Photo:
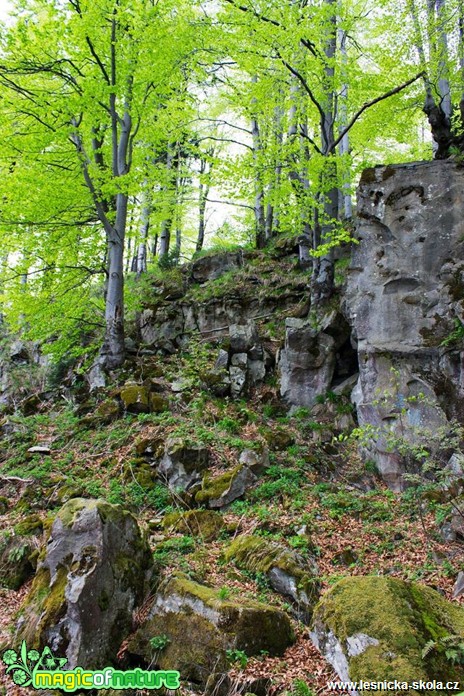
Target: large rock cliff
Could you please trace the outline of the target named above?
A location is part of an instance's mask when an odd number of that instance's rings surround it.
[[[413,448],[420,437],[436,449],[445,444],[450,421],[455,418],[461,419],[464,412],[464,386],[463,353],[456,341],[464,314],[464,224],[463,207],[464,169],[452,160],[370,168],[363,173],[358,193],[357,243],[353,249],[345,301],[358,351],[360,378],[354,394],[360,424],[373,426],[371,455],[385,480],[395,489],[403,486],[402,472],[407,464],[407,445]]]

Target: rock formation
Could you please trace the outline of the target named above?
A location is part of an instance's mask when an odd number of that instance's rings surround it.
[[[439,436],[446,440],[449,421],[464,414],[464,382],[463,355],[458,344],[452,342],[453,332],[464,318],[464,221],[462,200],[464,170],[453,161],[436,161],[369,169],[363,173],[358,195],[357,243],[354,247],[346,295],[346,307],[357,343],[360,377],[354,396],[360,424],[375,428],[370,456],[374,459],[384,479],[395,489],[402,489],[406,458],[399,454],[399,442],[413,446],[427,438],[432,449],[440,447]]]

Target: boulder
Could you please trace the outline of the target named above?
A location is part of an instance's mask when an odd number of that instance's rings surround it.
[[[34,568],[31,556],[34,551],[34,546],[30,539],[25,539],[20,536],[12,534],[8,532],[4,532],[0,537],[0,586],[14,590],[18,590],[34,573]]]
[[[54,520],[46,547],[39,558],[36,575],[31,590],[20,611],[17,632],[18,641],[24,639],[29,647],[43,647],[47,644],[54,653],[67,658],[69,669],[82,664],[91,669],[105,666],[114,659],[122,640],[130,631],[132,623],[132,612],[142,604],[153,565],[150,550],[133,516],[118,505],[111,505],[103,501],[76,498],[70,501],[61,509]]]
[[[170,489],[176,491],[187,491],[193,486],[201,481],[201,473],[209,467],[210,455],[208,448],[201,444],[192,443],[181,438],[175,438],[171,437],[166,440],[163,456],[157,463],[157,471],[159,476],[166,481]]]
[[[464,665],[448,659],[444,650],[454,642],[462,642],[464,635],[464,608],[445,600],[437,591],[421,585],[387,577],[367,576],[345,578],[334,585],[323,597],[315,609],[310,635],[313,642],[332,666],[342,681],[372,681],[395,680],[403,682],[440,680],[444,682],[464,679]],[[427,693],[439,695],[443,691],[433,689]],[[401,694],[402,690],[391,692]]]
[[[360,376],[355,395],[359,425],[372,425],[375,430],[365,457],[374,459],[381,474],[390,487],[400,490],[405,486],[402,476],[407,462],[398,450],[413,447],[425,437],[438,448],[436,434],[447,429],[450,419],[456,418],[462,423],[464,412],[464,369],[460,342],[453,339],[453,332],[463,319],[462,300],[464,296],[464,223],[462,197],[464,171],[457,162],[444,160],[366,169],[361,178],[358,194],[357,243],[353,248],[351,265],[348,274],[345,308],[351,319],[358,348]],[[404,447],[393,447],[395,437]]]
[[[228,671],[227,650],[239,650],[250,656],[256,655],[265,650],[272,656],[280,655],[295,641],[290,622],[285,613],[273,607],[249,600],[233,601],[229,599],[221,599],[219,591],[196,583],[182,576],[176,576],[168,579],[161,585],[145,622],[129,640],[128,647],[129,654],[161,669],[174,669],[179,671],[184,679],[204,685],[212,673]],[[163,649],[156,651],[150,643],[151,637],[160,635],[167,637]]]
[[[239,463],[246,466],[256,475],[262,474],[270,465],[268,448],[264,447],[259,451],[250,449],[246,449],[241,452],[239,459]]]
[[[311,617],[313,608],[319,598],[320,590],[320,583],[318,579],[318,568],[314,559],[305,560],[297,553],[281,544],[256,535],[245,535],[238,536],[226,550],[224,554],[226,560],[235,562],[238,566],[255,573],[264,573],[273,589],[293,602],[296,615],[301,621],[308,623]]]
[[[257,477],[249,467],[242,464],[240,464],[230,471],[212,478],[208,474],[204,477],[201,490],[196,493],[195,498],[197,504],[206,506],[211,509],[220,509],[225,508],[235,500],[243,496],[248,489],[257,481]]]
[[[243,395],[246,389],[247,375],[246,369],[244,369],[241,367],[232,366],[229,368],[230,382],[230,390],[232,398],[238,398]]]
[[[211,280],[215,280],[225,273],[232,270],[240,268],[243,264],[243,255],[241,251],[235,252],[227,252],[203,256],[195,260],[192,265],[191,276],[193,281],[197,283],[204,283]]]
[[[214,366],[216,370],[225,370],[228,368],[229,362],[229,356],[228,351],[224,350],[225,349],[220,349],[219,353]]]
[[[259,338],[256,326],[253,321],[241,324],[231,324],[229,327],[230,347],[232,353],[246,353],[252,349],[255,345],[259,343]]]
[[[134,383],[128,383],[120,389],[119,395],[124,407],[127,412],[136,414],[153,412],[158,413],[169,409],[169,405],[166,399],[158,393],[152,392],[149,387],[142,385],[138,385]]]

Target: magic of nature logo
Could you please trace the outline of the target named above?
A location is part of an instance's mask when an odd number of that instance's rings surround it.
[[[6,667],[6,673],[16,685],[23,687],[31,687],[37,689],[59,688],[67,692],[71,692],[81,689],[123,689],[132,688],[159,689],[163,687],[173,690],[180,688],[180,675],[178,671],[172,670],[160,671],[136,669],[123,671],[108,667],[95,671],[88,670],[80,667],[68,670],[63,670],[68,659],[54,656],[51,650],[47,645],[41,652],[35,649],[28,650],[26,642],[23,641],[18,653],[15,649],[7,649],[2,656],[2,660]]]

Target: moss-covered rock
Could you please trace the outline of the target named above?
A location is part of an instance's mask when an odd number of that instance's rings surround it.
[[[37,514],[31,514],[26,517],[20,522],[16,524],[14,530],[16,535],[21,536],[25,536],[34,534],[39,533],[43,531],[43,521],[41,517]]]
[[[294,434],[282,428],[275,428],[265,433],[265,438],[270,448],[274,450],[285,450],[293,444],[294,444],[295,440]]]
[[[311,637],[314,643],[336,670],[341,680],[355,680],[379,681],[392,679],[407,682],[420,680],[459,681],[464,679],[464,665],[455,663],[445,655],[447,641],[463,642],[464,636],[464,609],[444,599],[440,594],[428,587],[391,578],[369,576],[345,578],[332,587],[324,596],[315,609]],[[429,643],[428,655],[422,659],[422,652]],[[431,690],[426,693],[439,695],[443,690]],[[391,693],[404,693],[400,690]]]
[[[239,602],[220,599],[217,590],[193,582],[182,576],[169,578],[160,588],[146,622],[129,640],[128,653],[143,659],[149,664],[156,663],[162,669],[178,669],[184,679],[189,679],[204,685],[212,672],[227,671],[228,666],[226,650],[242,650],[249,656],[258,654],[264,649],[271,655],[281,655],[295,640],[288,616],[274,607],[248,600]],[[159,650],[153,649],[150,639],[157,636],[166,636],[166,646]]]
[[[30,540],[14,535],[10,532],[6,532],[0,538],[0,586],[15,590],[19,589],[33,574],[34,570],[33,564],[30,557],[34,550],[34,548]]]
[[[126,411],[137,414],[142,413],[148,413],[150,410],[150,395],[148,389],[142,385],[132,384],[126,384],[120,391],[120,398]]]
[[[222,517],[218,512],[207,510],[190,510],[183,513],[176,512],[165,515],[163,522],[164,529],[171,529],[177,532],[194,536],[195,537],[200,536],[205,541],[210,541],[217,538],[222,531],[226,528]]]
[[[302,621],[308,622],[311,618],[312,610],[319,597],[320,589],[320,583],[317,577],[318,573],[317,565],[313,559],[305,561],[302,557],[290,549],[281,544],[256,535],[241,535],[224,551],[225,560],[235,562],[238,566],[254,573],[263,573],[267,576],[270,586],[277,592],[291,599],[294,604],[297,615]]]
[[[227,507],[235,500],[243,496],[248,489],[257,481],[257,476],[246,466],[241,464],[229,471],[216,477],[212,477],[207,474],[204,477],[201,490],[196,493],[195,500],[200,505],[205,505],[212,509],[219,509]]]
[[[57,655],[66,656],[70,668],[80,664],[89,668],[102,667],[114,659],[121,642],[130,630],[133,610],[142,603],[152,565],[151,552],[132,515],[117,505],[111,505],[101,500],[72,499],[60,510],[53,523],[47,545],[39,558],[36,575],[31,590],[20,611],[17,635],[18,641],[25,639],[29,647],[41,647],[52,644]]]
[[[103,424],[108,424],[118,419],[121,413],[119,404],[113,399],[107,399],[98,405],[93,415],[94,420]]]
[[[154,470],[144,458],[134,458],[124,464],[123,471],[123,481],[128,483],[136,481],[142,489],[152,489],[156,482],[156,475]]]

